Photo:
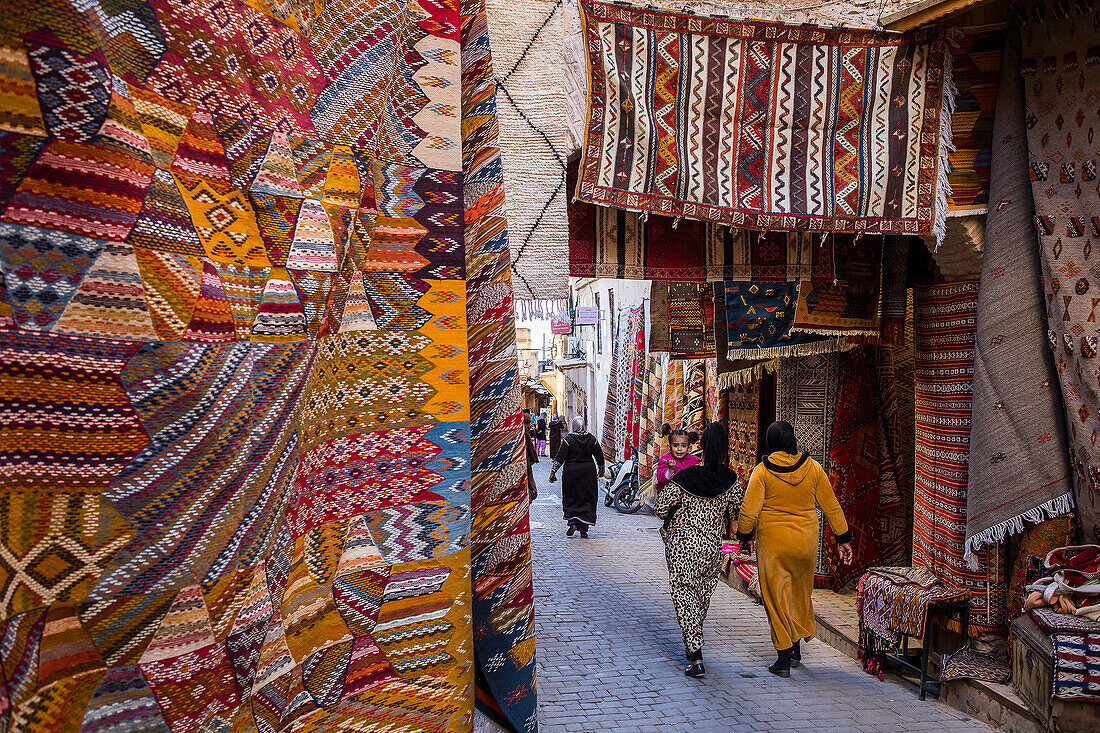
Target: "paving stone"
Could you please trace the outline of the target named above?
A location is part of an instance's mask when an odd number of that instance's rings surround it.
[[[934,730],[938,733],[993,730],[935,700],[920,702],[912,689],[864,674],[859,664],[816,639],[803,645],[804,664],[787,679],[774,678],[765,668],[775,659],[763,606],[719,583],[704,630],[707,676],[700,680],[684,677],[683,644],[670,599],[663,547],[656,530],[660,522],[650,515],[622,515],[599,504],[598,522],[587,540],[565,537],[558,484],[548,484],[549,461],[534,466],[539,495],[531,510],[540,729],[547,732],[606,731],[637,733],[777,730],[839,731]],[[829,599],[841,608],[844,600]]]

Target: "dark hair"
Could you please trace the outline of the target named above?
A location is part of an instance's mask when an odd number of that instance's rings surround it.
[[[766,433],[766,440],[769,452],[775,452],[780,451],[792,454],[798,453],[797,442],[796,436],[793,428],[790,424],[784,421],[776,421],[769,426]]]
[[[664,423],[661,427],[659,433],[661,437],[667,437],[682,436],[687,438],[690,444],[697,443],[700,439],[698,432],[690,431],[690,432],[683,428],[678,428],[672,429],[668,423]]]

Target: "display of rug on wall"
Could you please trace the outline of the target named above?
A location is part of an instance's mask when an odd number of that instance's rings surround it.
[[[791,330],[792,334],[814,334],[828,336],[864,336],[877,337],[880,333],[882,311],[881,290],[883,238],[876,236],[855,237],[852,243],[838,248],[835,253],[836,281],[805,281],[799,284],[797,304]]]
[[[669,339],[669,350],[673,359],[684,359],[707,358],[715,355],[714,328],[714,302],[711,285],[703,283],[674,283],[668,285],[666,302]]]
[[[645,320],[644,305],[640,304],[630,310],[630,329],[629,333],[630,345],[630,395],[625,416],[626,433],[623,448],[624,459],[636,458],[638,449],[641,443],[640,428],[643,404],[643,395],[646,385],[646,372],[647,360],[644,324]]]
[[[651,353],[661,353],[668,354],[670,349],[667,306],[668,300],[668,283],[661,281],[653,281],[650,286],[649,329],[649,335],[648,348]]]
[[[986,213],[991,179],[991,146],[994,139],[994,111],[997,107],[1002,57],[1006,36],[1005,29],[963,29],[952,50],[952,77],[957,91],[951,121],[953,149],[948,154],[950,191],[948,199],[948,216],[980,215]]]
[[[597,204],[758,229],[925,233],[942,233],[947,210],[951,91],[947,45],[942,29],[906,35],[713,18],[582,0],[586,46],[589,56],[589,109],[576,198]]]
[[[414,719],[421,731],[464,731],[473,716],[475,675],[480,699],[518,730],[536,730],[530,553],[508,252],[492,101],[480,99],[491,73],[481,5],[425,4],[406,14],[373,0],[338,0],[317,6],[155,1],[140,11],[96,1],[11,7],[0,32],[5,81],[0,114],[0,375],[7,403],[0,422],[0,580],[5,669],[0,726],[11,730],[110,730],[124,724],[157,731],[381,730]]]
[[[970,282],[915,289],[915,321],[914,353],[916,442],[913,565],[928,568],[946,583],[966,589],[971,595],[971,628],[979,631],[1002,630],[1006,622],[1006,587],[1003,551],[999,545],[972,554],[969,562],[964,556],[974,363],[975,324],[978,299],[978,282]]]
[[[515,298],[522,300],[566,298],[569,290],[568,273],[545,263],[565,261],[568,253],[567,230],[560,225],[565,219],[567,138],[562,112],[566,102],[560,65],[563,52],[563,21],[561,0],[536,0],[521,6],[501,0],[485,0],[489,39],[493,57],[499,132],[500,161],[503,169]]]
[[[619,319],[613,314],[611,339],[613,346],[612,350],[601,432],[601,447],[608,461],[614,461],[616,453],[616,428],[619,405],[621,398],[621,390],[619,386],[620,374],[620,362],[625,358],[623,344],[619,337],[623,333],[623,329],[615,327],[615,321]]]
[[[1023,532],[1026,524],[1070,513],[1073,503],[1072,480],[1064,412],[1053,353],[1041,337],[1047,327],[1040,260],[1033,223],[1035,210],[1030,183],[1022,83],[1019,74],[1019,39],[1013,34],[1004,50],[1005,63],[994,130],[991,195],[994,204],[987,216],[987,232],[978,299],[973,408],[966,520],[966,554]]]
[[[1099,126],[1092,97],[1100,87],[1100,65],[1094,63],[1096,39],[1093,29],[1100,10],[1085,4],[1028,3],[1023,9],[1021,75],[1025,92],[1028,150],[1046,300],[1049,342],[1055,352],[1058,377],[1068,417],[1071,464],[1075,472],[1077,512],[1083,541],[1100,543],[1100,397],[1096,382],[1099,333],[1096,322],[1096,290],[1100,285],[1100,193],[1096,187],[1095,134]]]
[[[662,423],[661,403],[667,357],[650,354],[647,358],[640,424],[638,451],[639,461],[639,484],[644,487],[654,478],[654,468],[660,458],[662,445],[660,430]]]
[[[807,453],[823,467],[826,472],[830,471],[830,450],[835,416],[841,354],[836,353],[820,353],[797,358],[784,358],[777,373],[776,390],[776,419],[790,423],[795,431],[799,451]],[[825,546],[827,523],[819,509],[819,547],[815,572],[815,586],[828,587],[831,582],[828,577],[827,550]]]

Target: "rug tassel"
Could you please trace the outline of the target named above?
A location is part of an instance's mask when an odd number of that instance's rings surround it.
[[[794,357],[848,351],[858,346],[859,342],[841,338],[817,341],[806,344],[796,344],[776,347],[741,349],[731,349],[726,357],[732,361],[744,359],[775,359],[785,357]]]
[[[779,369],[779,359],[773,359],[760,363],[748,368],[725,373],[719,375],[719,386],[720,390],[730,389],[756,381],[766,373],[773,373]]]
[[[962,34],[958,29],[951,29],[946,35],[944,47],[944,80],[942,94],[941,124],[935,211],[934,233],[936,241],[935,250],[937,251],[945,236],[949,200],[951,192],[950,178],[951,167],[949,156],[955,149],[952,136],[952,118],[956,107],[957,89],[953,77],[953,57],[951,51],[957,46]]]
[[[964,545],[964,558],[971,570],[979,570],[978,553],[986,547],[1004,542],[1009,536],[1023,533],[1027,524],[1034,524],[1068,514],[1072,511],[1074,504],[1072,493],[1066,493],[1034,508],[966,538]]]

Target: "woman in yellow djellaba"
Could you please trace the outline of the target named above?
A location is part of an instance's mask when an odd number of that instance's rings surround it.
[[[752,472],[741,507],[738,523],[738,538],[743,542],[751,541],[755,531],[760,588],[778,658],[768,671],[789,678],[791,668],[801,664],[800,641],[813,638],[815,624],[811,597],[818,545],[819,523],[815,505],[820,506],[837,538],[841,562],[848,564],[852,559],[851,537],[846,520],[826,473],[817,461],[798,450],[794,430],[790,424],[780,421],[769,426],[766,436],[769,454]]]

